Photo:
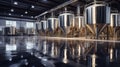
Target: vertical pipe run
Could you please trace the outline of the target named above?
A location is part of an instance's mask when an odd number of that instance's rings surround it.
[[[46,20],[46,17],[45,14],[43,20]]]
[[[96,4],[96,0],[94,0],[94,4]]]
[[[78,4],[77,7],[77,15],[80,16],[80,4]]]
[[[64,8],[65,12],[67,12],[67,7]]]
[[[51,15],[52,19],[54,17],[54,13],[52,11]]]
[[[54,21],[56,19],[52,19],[54,18],[54,13],[52,12],[51,14],[52,18],[51,23],[52,21],[51,26],[52,24],[51,28],[52,26],[52,30],[54,30],[54,24],[55,26]]]
[[[97,23],[96,18],[96,4],[94,4],[92,10],[93,8],[93,13],[92,11],[93,15],[93,19],[92,17],[93,23],[94,24],[96,24]]]
[[[78,4],[77,7],[77,12],[78,20],[79,30],[82,24],[80,14],[80,4]],[[76,21],[75,23],[77,23]],[[74,24],[74,26],[75,26],[75,25]]]

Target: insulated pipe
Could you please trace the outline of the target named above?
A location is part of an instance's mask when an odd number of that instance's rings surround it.
[[[51,15],[52,19],[54,17],[54,13],[52,11]]]
[[[43,20],[46,20],[46,16],[44,14]]]
[[[96,0],[94,0],[95,5],[96,4]]]
[[[78,4],[77,7],[77,15],[80,16],[80,4]]]
[[[65,12],[67,12],[67,7],[64,8]]]

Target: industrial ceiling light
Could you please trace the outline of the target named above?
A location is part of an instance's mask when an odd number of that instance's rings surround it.
[[[34,18],[32,15],[31,18]]]
[[[23,15],[20,16],[23,17]]]
[[[27,10],[26,12],[25,10],[25,14],[28,14]]]
[[[11,13],[7,14],[10,15],[11,15]]]
[[[11,12],[14,12],[14,9],[11,9]]]
[[[31,8],[34,8],[36,6],[32,5]]]
[[[14,5],[18,5],[18,1],[17,3],[15,0]]]
[[[48,0],[44,0],[42,1],[46,1]]]

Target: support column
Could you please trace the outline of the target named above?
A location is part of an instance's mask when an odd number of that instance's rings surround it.
[[[96,35],[95,39],[98,39],[99,35],[98,30],[98,25],[95,25],[95,29]]]
[[[107,41],[109,38],[109,29],[107,25]]]

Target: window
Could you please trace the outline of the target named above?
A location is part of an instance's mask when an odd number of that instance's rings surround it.
[[[16,21],[14,21],[6,20],[6,26],[11,26],[16,27]]]
[[[35,25],[31,22],[27,22],[26,25],[27,28],[33,28],[34,26]]]
[[[6,44],[6,51],[15,51],[17,48],[16,44]]]

